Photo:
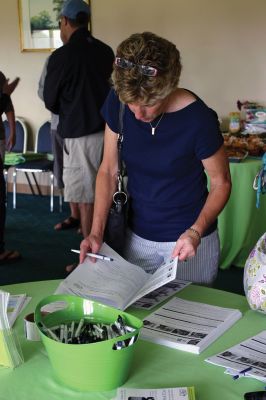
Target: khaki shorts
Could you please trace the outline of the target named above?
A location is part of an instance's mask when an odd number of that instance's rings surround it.
[[[64,193],[64,199],[66,202],[87,203],[91,204],[94,203],[95,191],[95,186],[96,176],[102,159],[103,145],[103,131],[86,136],[72,139],[64,139],[63,169]]]

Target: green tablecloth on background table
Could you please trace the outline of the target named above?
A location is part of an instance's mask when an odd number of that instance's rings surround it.
[[[258,333],[266,327],[265,315],[249,310],[245,297],[227,292],[191,285],[178,294],[181,298],[228,307],[241,309],[244,317],[207,349],[199,355],[188,353],[140,340],[137,346],[134,360],[129,378],[125,385],[129,387],[146,388],[152,387],[156,388],[182,386],[195,386],[197,400],[238,400],[243,399],[243,394],[248,391],[263,390],[263,383],[251,378],[244,378],[234,381],[231,376],[224,374],[223,368],[206,363],[204,359]],[[24,338],[23,325],[23,317],[34,310],[39,300],[54,292],[60,281],[46,281],[5,286],[0,288],[14,294],[25,293],[33,298],[16,322],[14,328],[18,335],[26,363],[13,370],[0,367],[0,400],[96,400],[104,399],[109,400],[115,397],[115,391],[94,393],[86,392],[77,392],[60,385],[55,378],[45,351],[41,343],[28,341]],[[137,317],[144,317],[149,312],[130,308],[126,311],[134,313]]]
[[[262,166],[262,160],[248,159],[239,163],[230,163],[230,167],[232,182],[232,192],[228,203],[218,219],[218,226],[221,245],[221,252],[220,267],[224,269],[232,265],[243,267],[250,252],[260,237],[266,230],[266,195],[262,195],[260,199],[260,206],[258,210],[256,207],[256,192],[253,188],[253,182],[256,174]]]
[[[53,160],[53,156],[52,154],[40,153],[30,152],[22,153],[10,152],[6,152],[5,155],[4,165],[13,166],[14,166],[21,163],[30,161],[41,160],[46,159]]]

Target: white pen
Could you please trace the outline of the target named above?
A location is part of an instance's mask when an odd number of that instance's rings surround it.
[[[114,259],[110,257],[100,254],[96,253],[89,253],[91,252],[85,254],[88,256],[89,256],[99,259],[107,261],[114,261]],[[80,254],[80,250],[71,249],[72,252]]]

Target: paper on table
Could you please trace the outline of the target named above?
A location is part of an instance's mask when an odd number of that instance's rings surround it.
[[[9,293],[1,290],[0,293],[0,365],[7,367],[13,368],[19,365],[23,362],[23,357],[19,343],[16,339],[14,332],[10,326],[7,314],[7,309],[9,301],[10,295]]]
[[[18,316],[21,312],[24,309],[31,299],[31,297],[27,297],[26,294],[19,294],[17,295],[10,295],[9,298],[7,309],[7,315],[10,327],[12,327],[14,323]]]
[[[235,323],[242,315],[239,310],[219,307],[202,303],[194,302],[174,297],[154,312],[145,318],[143,327],[141,331],[141,338],[150,341],[178,349],[198,354],[201,352]]]
[[[153,274],[148,274],[140,267],[126,261],[106,244],[102,245],[100,252],[114,259],[112,262],[103,260],[98,260],[94,263],[88,258],[81,264],[60,284],[55,293],[65,293],[72,294],[98,301],[118,308],[123,310],[133,303],[139,298],[163,285],[168,282],[174,280],[176,276],[177,263],[177,259],[171,260],[163,265]]]
[[[146,389],[124,388],[117,388],[117,397],[113,400],[140,400],[144,399],[155,400],[195,400],[195,394],[194,387],[180,387],[176,388],[172,388],[152,389]]]
[[[234,370],[236,374],[245,369],[249,367],[253,368],[242,376],[255,378],[264,382],[266,382],[266,330],[256,335],[216,355],[210,357],[204,360],[212,364],[224,367],[227,369]]]

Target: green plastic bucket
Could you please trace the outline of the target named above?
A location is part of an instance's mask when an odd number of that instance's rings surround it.
[[[136,338],[143,323],[137,318],[129,314],[114,308],[90,300],[68,295],[53,295],[43,299],[37,306],[35,312],[35,321],[40,332],[40,335],[47,352],[55,374],[58,380],[65,385],[74,389],[82,391],[102,391],[114,389],[124,384],[129,374],[132,359],[137,342],[136,340],[132,345],[116,350],[112,347],[119,341],[129,339],[134,336]],[[48,329],[61,323],[65,323],[83,318],[89,322],[111,324],[115,322],[120,314],[127,325],[135,329],[135,330],[122,336],[96,343],[82,344],[67,344],[53,340],[44,334],[40,327],[44,324]],[[65,308],[61,310],[42,315],[41,311],[44,306],[59,302],[63,302]]]

